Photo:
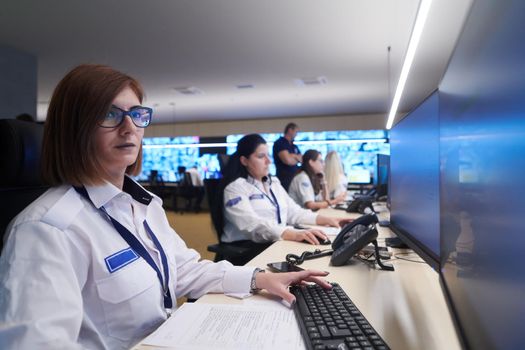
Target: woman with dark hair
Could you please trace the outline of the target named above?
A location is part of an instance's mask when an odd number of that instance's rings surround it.
[[[287,291],[290,284],[311,281],[328,288],[328,284],[315,276],[326,276],[325,272],[311,271],[283,274],[260,273],[259,268],[234,266],[225,261],[217,263],[202,260],[196,251],[189,249],[169,224],[160,199],[143,188],[129,176],[140,173],[143,135],[152,118],[152,109],[142,106],[143,92],[138,82],[129,76],[106,66],[96,65],[81,65],[69,72],[57,86],[52,96],[44,129],[42,164],[44,177],[53,187],[31,204],[12,221],[7,230],[7,238],[0,260],[0,349],[128,349],[156,329],[176,307],[175,300],[182,295],[197,298],[206,293],[247,294],[263,288],[293,304],[295,297]]]
[[[270,162],[266,141],[258,134],[250,134],[245,136],[238,141],[237,150],[229,160],[224,179],[224,205],[225,223],[222,241],[227,242],[234,242],[248,240],[260,243],[267,242],[272,242],[280,239],[296,241],[305,241],[311,244],[317,244],[328,239],[320,229],[294,229],[293,225],[299,224],[339,226],[341,219],[323,216],[301,208],[289,197],[277,178],[273,177],[268,174]]]
[[[324,171],[324,162],[321,153],[316,150],[310,149],[303,156],[303,160],[300,169],[291,182],[288,192],[290,196],[296,203],[305,208],[316,210],[330,207],[332,201],[329,197],[323,171]]]

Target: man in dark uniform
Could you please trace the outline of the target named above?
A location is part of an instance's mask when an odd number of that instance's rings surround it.
[[[298,163],[302,162],[302,156],[297,146],[293,142],[299,130],[298,124],[290,123],[285,127],[284,136],[280,137],[273,145],[273,155],[276,168],[276,175],[279,179],[283,187],[287,190],[294,176],[299,168]]]

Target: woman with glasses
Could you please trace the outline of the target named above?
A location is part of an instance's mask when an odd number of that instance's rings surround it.
[[[175,309],[176,298],[182,296],[197,298],[206,293],[248,294],[264,288],[291,303],[295,300],[286,287],[291,284],[311,280],[329,289],[328,284],[319,278],[327,273],[312,271],[284,274],[261,273],[252,267],[236,267],[227,262],[214,263],[200,259],[196,251],[189,249],[169,225],[160,199],[143,188],[130,177],[140,172],[144,129],[151,123],[152,109],[142,106],[143,90],[136,80],[107,66],[95,65],[81,65],[69,72],[57,86],[51,99],[44,131],[42,170],[44,178],[52,187],[13,220],[7,230],[7,237],[0,263],[0,349],[75,349],[79,348],[102,349],[128,349],[158,327]]]
[[[303,225],[324,225],[338,227],[343,219],[315,214],[298,206],[290,197],[277,178],[269,175],[269,166],[271,162],[266,141],[259,134],[249,134],[240,139],[237,145],[237,149],[228,162],[225,174],[223,179],[224,195],[223,201],[225,218],[224,233],[220,240],[227,243],[236,242],[240,244],[245,241],[252,241],[258,243],[273,242],[280,239],[304,242],[317,245],[327,240],[325,233],[318,229],[312,228],[298,228]]]
[[[291,198],[293,198],[296,203],[305,208],[316,210],[331,207],[329,206],[336,203],[334,201],[329,199],[324,173],[324,162],[320,152],[316,150],[310,149],[303,156],[303,161],[299,171],[292,180],[288,192]]]

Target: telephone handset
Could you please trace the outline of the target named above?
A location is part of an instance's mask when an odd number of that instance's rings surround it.
[[[350,202],[348,204],[346,211],[349,212],[358,212],[364,214],[367,210],[366,211],[367,207],[371,212],[374,212],[373,203],[372,205],[373,201],[372,197],[365,196],[361,196],[354,199]]]
[[[391,266],[383,264],[380,259],[377,242],[378,233],[376,226],[378,219],[375,213],[371,213],[362,216],[348,224],[342,229],[332,244],[333,252],[331,259],[331,264],[334,266],[339,266],[343,265],[354,255],[370,243],[374,243],[375,249],[376,261],[381,268],[387,270],[393,270],[395,269]]]

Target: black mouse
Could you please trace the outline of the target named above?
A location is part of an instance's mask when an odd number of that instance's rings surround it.
[[[328,238],[324,239],[326,240],[320,240],[320,244],[323,245],[330,245],[332,243],[330,239]]]
[[[318,238],[318,239],[320,243],[318,244],[323,245],[330,245],[332,243],[329,238],[327,238],[324,240],[322,240]],[[302,243],[306,243],[309,244],[311,243],[306,240],[303,240]]]

